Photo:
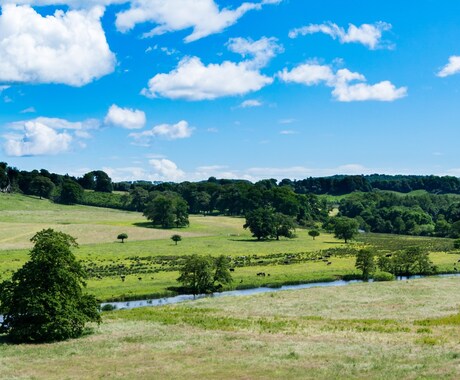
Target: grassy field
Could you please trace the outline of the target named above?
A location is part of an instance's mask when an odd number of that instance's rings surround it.
[[[354,267],[355,257],[346,254],[348,248],[357,249],[367,246],[372,246],[383,252],[411,245],[421,245],[432,251],[431,258],[441,271],[452,271],[460,255],[443,253],[452,245],[451,239],[440,239],[371,234],[361,235],[356,242],[346,245],[324,232],[314,240],[302,229],[297,230],[298,238],[276,241],[258,242],[251,238],[250,233],[242,228],[243,218],[190,216],[190,228],[173,230],[153,229],[140,213],[82,206],[69,206],[59,205],[33,197],[0,194],[1,221],[0,226],[0,280],[7,278],[26,261],[30,237],[36,232],[44,228],[53,228],[75,236],[81,247],[74,251],[89,271],[88,290],[101,300],[131,299],[145,297],[157,297],[172,294],[168,287],[177,286],[178,268],[182,256],[191,254],[228,255],[235,267],[233,287],[242,288],[334,280],[342,276],[357,274]],[[173,233],[180,233],[184,239],[177,246],[169,239]],[[116,241],[116,235],[125,231],[129,237],[125,244]],[[320,259],[328,250],[333,254],[324,261]],[[119,275],[126,275],[124,283]],[[266,276],[257,276],[262,271]]]
[[[295,379],[458,379],[460,375],[460,278],[426,278],[418,280],[387,283],[356,284],[337,288],[317,288],[244,297],[231,297],[208,299],[171,306],[105,313],[101,327],[95,327],[94,333],[77,340],[45,345],[10,345],[0,340],[0,378],[7,379]]]

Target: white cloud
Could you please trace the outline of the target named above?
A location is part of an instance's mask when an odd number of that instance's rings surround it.
[[[297,121],[296,120],[296,119],[291,118],[287,118],[285,119],[281,119],[277,122],[280,124],[287,125],[287,124],[291,124]]]
[[[273,38],[262,37],[261,39],[254,41],[252,39],[238,38],[232,38],[228,41],[227,46],[230,51],[240,54],[245,58],[248,56],[247,65],[256,68],[261,68],[267,65],[267,63],[279,53],[283,52],[283,47],[277,43],[278,39],[271,37]]]
[[[204,65],[198,57],[188,57],[180,61],[176,69],[167,74],[158,74],[151,78],[148,84],[148,89],[144,89],[142,92],[145,96],[152,97],[162,96],[173,99],[202,100],[209,100],[227,96],[243,95],[249,92],[259,90],[264,86],[272,83],[273,79],[263,75],[259,71],[248,68],[245,62],[237,63],[226,61],[220,64],[214,64]]]
[[[0,82],[54,83],[59,83],[74,86],[82,86],[113,71],[115,64],[115,56],[109,49],[100,20],[104,11],[102,7],[95,7],[88,10],[57,11],[52,15],[44,17],[28,6],[17,6],[13,4],[2,5],[2,13],[0,17]]]
[[[360,26],[356,26],[350,23],[346,31],[343,27],[339,27],[337,24],[330,22],[319,24],[313,24],[292,30],[288,33],[290,38],[295,38],[301,35],[305,35],[317,33],[323,33],[328,35],[334,39],[338,39],[342,44],[347,43],[360,43],[373,50],[380,47],[384,47],[381,42],[382,33],[391,29],[392,25],[381,21],[373,24],[363,24]]]
[[[20,113],[35,113],[36,111],[37,110],[33,107],[29,107],[25,109],[24,108],[21,112],[20,110]]]
[[[282,130],[281,129],[280,134],[285,135],[291,135],[299,133],[293,130]]]
[[[345,69],[340,69],[334,74],[330,66],[324,65],[319,65],[315,63],[309,63],[300,65],[290,71],[285,68],[276,75],[284,82],[298,83],[310,86],[322,83],[329,87],[333,88],[332,94],[334,98],[341,102],[362,101],[393,101],[401,98],[407,96],[407,87],[396,88],[390,81],[384,81],[371,85],[367,84],[364,75]],[[361,83],[351,84],[356,81]]]
[[[145,131],[136,133],[132,133],[128,136],[133,137],[137,145],[148,146],[152,138],[158,137],[163,138],[170,140],[189,138],[192,134],[193,130],[189,125],[187,121],[182,120],[175,124],[161,124],[154,127],[150,130]]]
[[[49,155],[59,154],[68,150],[72,141],[72,136],[66,132],[59,133],[44,124],[36,122],[27,122],[24,126],[24,130],[23,135],[17,134],[12,134],[5,136],[8,139],[4,145],[5,154],[9,156],[26,156]]]
[[[460,73],[460,56],[451,56],[450,58],[449,56],[449,61],[437,74],[438,77],[445,77],[456,74]]]
[[[334,77],[332,70],[329,66],[316,64],[317,63],[309,63],[300,65],[289,71],[285,68],[280,73],[279,71],[278,76],[282,81],[290,83],[300,83],[309,86],[318,84],[322,82],[329,82],[333,81]]]
[[[54,155],[71,150],[71,144],[76,143],[83,147],[84,143],[79,139],[86,139],[91,137],[89,131],[99,127],[99,121],[91,119],[81,122],[72,122],[62,119],[40,117],[32,120],[10,123],[7,127],[14,132],[4,134],[3,137],[6,141],[3,147],[5,152],[9,156],[25,156]]]
[[[246,108],[259,107],[263,105],[263,103],[258,100],[254,99],[250,99],[243,101],[240,105],[241,108]]]
[[[158,180],[165,181],[177,181],[183,179],[185,175],[185,173],[177,167],[177,166],[173,161],[166,159],[152,159],[148,162],[153,168],[153,177]]]
[[[126,32],[132,29],[138,24],[148,22],[158,24],[150,32],[145,34],[145,38],[170,32],[193,28],[192,33],[185,38],[185,42],[192,42],[212,34],[219,33],[228,27],[234,24],[246,13],[251,10],[260,10],[266,4],[277,4],[282,0],[266,0],[256,3],[245,2],[235,9],[226,8],[222,9],[212,0],[132,0],[130,8],[117,14],[116,25],[119,31]]]
[[[121,108],[114,104],[110,107],[106,116],[103,123],[110,125],[127,129],[140,129],[144,127],[146,123],[146,116],[144,112],[140,110],[136,110],[128,108]]]

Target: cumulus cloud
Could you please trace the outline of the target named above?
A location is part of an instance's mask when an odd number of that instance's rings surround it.
[[[449,61],[437,74],[438,77],[445,77],[456,74],[460,73],[460,56],[451,56],[450,58],[449,56]]]
[[[126,32],[132,29],[138,24],[148,22],[158,24],[152,30],[144,35],[144,37],[149,37],[163,34],[169,32],[177,31],[192,28],[192,33],[185,38],[185,42],[192,42],[212,34],[219,33],[228,27],[234,24],[247,12],[253,10],[261,10],[264,4],[277,4],[282,0],[263,0],[257,3],[246,2],[234,9],[226,8],[222,9],[212,0],[131,0],[130,8],[117,14],[116,23],[117,29],[122,32]]]
[[[230,51],[240,54],[245,58],[248,57],[246,65],[256,68],[261,68],[267,65],[267,63],[279,53],[284,51],[283,47],[277,43],[277,39],[273,37],[272,38],[262,37],[261,39],[254,41],[252,39],[238,38],[232,38],[228,41],[227,46]]]
[[[249,99],[244,101],[240,104],[240,108],[246,108],[259,107],[263,105],[263,103],[258,100],[254,99]]]
[[[80,143],[81,139],[85,139],[91,137],[89,131],[98,128],[99,124],[97,120],[91,119],[81,122],[71,122],[63,119],[39,117],[35,119],[26,121],[20,121],[12,123],[7,126],[11,132],[4,134],[3,137],[6,141],[3,147],[6,155],[11,156],[27,156],[54,155],[69,151],[74,143]]]
[[[140,110],[136,110],[128,108],[121,108],[114,104],[109,109],[104,121],[105,124],[111,125],[127,129],[140,129],[144,127],[146,123],[146,116],[144,112]]]
[[[192,134],[193,130],[189,125],[187,121],[182,120],[175,124],[161,124],[154,127],[150,130],[145,131],[137,133],[132,133],[128,136],[133,137],[137,145],[148,146],[152,138],[158,137],[170,140],[189,138]]]
[[[178,168],[178,167],[173,161],[166,159],[151,159],[149,162],[153,169],[153,175],[157,180],[166,181],[177,181],[183,179],[185,175],[185,172]]]
[[[335,77],[333,71],[329,66],[316,64],[317,63],[307,63],[296,67],[289,71],[286,67],[280,73],[279,71],[278,76],[282,81],[290,83],[300,83],[309,86],[316,85],[322,82],[331,83]]]
[[[353,72],[347,69],[341,69],[334,73],[331,67],[326,65],[320,65],[316,63],[307,63],[298,66],[291,70],[284,69],[276,75],[283,81],[289,83],[298,83],[310,86],[322,83],[329,87],[333,88],[332,94],[334,98],[341,102],[362,101],[393,101],[401,98],[407,96],[407,87],[402,87],[398,88],[388,81],[384,81],[371,85],[367,84],[365,76],[359,73]]]
[[[391,29],[393,25],[381,21],[373,24],[363,24],[359,26],[355,26],[354,24],[349,24],[348,30],[331,22],[320,24],[312,24],[299,28],[294,29],[289,32],[289,38],[295,38],[301,35],[306,35],[318,33],[323,33],[328,35],[334,39],[338,39],[342,44],[347,43],[360,43],[372,50],[382,47],[390,47],[390,45],[386,46],[382,44],[382,33]]]
[[[0,82],[59,83],[74,86],[82,86],[109,73],[113,72],[116,60],[108,45],[100,20],[105,10],[101,7],[96,7],[86,10],[57,11],[52,15],[43,17],[28,5],[18,6],[11,4],[2,5],[2,13],[0,17]]]
[[[167,74],[158,74],[151,78],[148,84],[148,88],[143,90],[142,94],[149,97],[156,97],[160,96],[173,99],[202,100],[210,100],[226,96],[244,95],[249,92],[260,90],[264,86],[272,83],[273,79],[263,75],[258,71],[247,66],[245,62],[237,63],[226,61],[220,64],[214,64],[204,65],[198,57],[188,57],[181,60],[176,68]]]

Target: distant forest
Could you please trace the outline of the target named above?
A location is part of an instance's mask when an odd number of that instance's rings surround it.
[[[374,232],[460,238],[460,196],[460,179],[452,176],[380,175],[342,175],[296,180],[284,179],[280,181],[273,179],[265,179],[254,183],[244,180],[219,179],[212,177],[205,181],[180,183],[140,181],[114,183],[104,171],[97,170],[89,172],[80,177],[51,173],[44,169],[25,172],[0,162],[0,191],[5,192],[15,192],[47,198],[59,203],[97,206],[144,212],[149,203],[160,195],[171,199],[181,197],[186,203],[191,214],[221,214],[237,216],[245,216],[254,210],[271,208],[274,212],[292,217],[298,226],[313,227],[320,222],[327,226],[330,220],[330,211],[338,206],[338,216],[354,218],[359,224],[361,230]],[[428,193],[406,194],[415,190],[423,190]],[[321,195],[346,196],[342,199]]]

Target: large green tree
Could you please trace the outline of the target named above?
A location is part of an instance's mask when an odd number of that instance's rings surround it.
[[[266,208],[260,208],[250,212],[246,216],[246,221],[243,227],[250,230],[253,236],[259,240],[267,239],[275,235],[275,231],[274,214],[273,210]]]
[[[35,195],[40,197],[40,199],[43,197],[48,199],[51,195],[55,187],[54,183],[48,178],[40,175],[38,175],[31,181],[30,185],[30,189],[31,193]]]
[[[11,279],[0,283],[0,312],[4,318],[0,328],[1,332],[6,333],[13,341],[22,342],[43,342],[64,340],[81,336],[87,322],[101,322],[97,302],[94,296],[83,293],[85,283],[86,273],[71,251],[71,247],[77,247],[75,239],[69,235],[49,229],[38,232],[31,240],[35,244],[30,253],[30,259],[24,266],[14,273]]]
[[[202,256],[194,254],[185,258],[184,264],[180,269],[180,277],[176,280],[181,283],[187,290],[193,294],[198,294],[209,293],[213,291],[221,289],[222,285],[228,284],[232,282],[232,277],[229,270],[229,262],[228,258],[222,255],[216,258],[212,258],[211,256]]]
[[[158,225],[163,228],[184,227],[189,224],[188,215],[188,206],[186,202],[179,194],[175,193],[166,192],[154,195],[152,200],[147,203],[143,213],[146,218],[152,221],[153,225]]]
[[[84,192],[83,188],[76,182],[69,179],[63,181],[59,198],[59,203],[70,204],[75,204],[81,202]]]
[[[336,238],[345,240],[345,243],[354,238],[358,232],[358,222],[352,218],[344,217],[336,217],[333,223],[334,233]]]
[[[375,264],[374,255],[372,251],[363,249],[359,251],[356,257],[355,267],[358,269],[362,271],[362,276],[365,281],[368,281],[370,277],[371,273],[375,272]]]

